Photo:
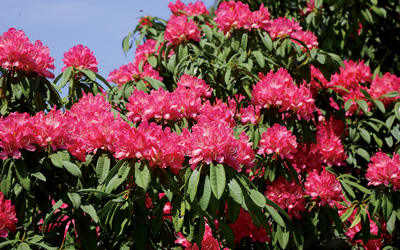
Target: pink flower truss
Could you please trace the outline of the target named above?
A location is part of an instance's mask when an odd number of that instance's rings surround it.
[[[294,182],[289,183],[283,176],[281,176],[273,182],[267,186],[267,190],[265,194],[268,199],[274,202],[278,205],[283,209],[287,211],[289,216],[299,219],[302,217],[300,213],[306,211],[305,204],[305,200],[304,196],[305,194],[301,187]]]
[[[268,128],[267,132],[264,132],[261,139],[259,143],[259,147],[258,154],[274,154],[274,157],[279,156],[283,159],[285,158],[292,159],[294,154],[297,152],[297,147],[296,136],[292,135],[291,131],[287,130],[287,128],[278,124],[274,124],[273,127]]]
[[[19,159],[21,155],[20,149],[25,149],[31,151],[35,151],[36,147],[32,144],[36,143],[36,139],[34,133],[34,125],[31,120],[31,117],[26,113],[21,114],[16,112],[11,114],[5,118],[1,117],[0,120],[0,147],[4,149],[2,151],[0,154],[0,159],[4,160],[9,157],[13,157],[15,159]]]
[[[269,25],[266,30],[268,31],[270,35],[273,40],[287,36],[289,36],[300,40],[306,44],[307,48],[303,48],[304,51],[309,50],[313,48],[318,46],[317,38],[312,32],[308,31],[303,31],[301,25],[300,27],[299,22],[295,21],[294,18],[291,20],[284,17],[280,17],[271,21]],[[301,44],[296,41],[296,43]]]
[[[116,83],[120,87],[124,84],[129,81],[134,81],[136,82],[142,79],[142,77],[149,77],[162,81],[163,79],[164,78],[160,77],[158,71],[154,70],[151,65],[150,65],[146,63],[143,65],[143,69],[142,73],[137,66],[132,63],[127,64],[129,65],[124,65],[119,68],[118,70],[116,69],[109,74],[108,81]]]
[[[398,77],[389,73],[385,73],[382,77],[376,76],[374,80],[372,82],[368,91],[373,99],[378,99],[384,103],[386,107],[388,106],[397,99],[400,97],[387,97],[379,98],[382,96],[391,92],[392,91],[396,91],[400,92],[400,77]]]
[[[175,16],[176,15],[181,15],[184,13],[179,11],[181,10],[185,12],[190,16],[203,15],[208,15],[209,13],[203,2],[199,1],[197,1],[193,4],[194,3],[189,3],[187,6],[179,0],[177,0],[175,4],[174,5],[171,1],[168,5],[168,6]]]
[[[370,71],[370,67],[364,64],[363,60],[358,63],[351,60],[346,62],[346,60],[342,62],[345,64],[345,68],[340,68],[340,74],[336,73],[332,76],[330,81],[327,85],[327,87],[331,88],[338,92],[338,93],[342,95],[347,92],[339,88],[334,87],[339,86],[348,90],[354,89],[358,89],[359,85],[367,82],[371,82],[371,77],[372,75]]]
[[[305,191],[306,194],[311,196],[312,199],[317,202],[318,206],[323,206],[327,204],[332,207],[334,206],[335,202],[343,201],[343,196],[340,182],[337,180],[335,175],[329,172],[324,168],[320,173],[315,170],[309,173],[309,174],[304,185],[306,190]]]
[[[291,111],[297,116],[298,120],[304,119],[305,120],[310,121],[313,116],[313,112],[316,110],[315,101],[312,96],[310,89],[303,84],[298,87],[292,86],[286,90],[283,97],[282,106],[279,111]]]
[[[255,106],[259,106],[261,108],[268,108],[271,106],[278,106],[282,105],[284,100],[286,91],[292,88],[296,88],[293,82],[293,79],[287,71],[286,69],[280,68],[275,74],[272,70],[265,76],[259,73],[260,81],[256,83],[252,92],[253,97],[252,102]]]
[[[241,208],[240,207],[240,212],[238,217],[236,221],[233,223],[229,224],[233,232],[234,236],[234,241],[236,244],[240,243],[243,238],[246,237],[250,237],[252,241],[265,242],[270,242],[271,240],[266,229],[262,226],[259,228],[256,227],[250,216],[249,212],[246,211]]]
[[[152,54],[156,53],[155,46],[156,48],[157,41],[156,41],[152,39],[147,39],[145,43],[142,44],[137,46],[135,54],[135,59],[134,64],[138,66],[139,66],[140,62],[143,61],[147,61],[147,60]],[[157,53],[159,52],[163,44],[164,43],[160,43]]]
[[[50,57],[49,47],[43,45],[39,40],[32,44],[23,31],[11,28],[0,36],[0,65],[4,68],[9,69],[13,69],[13,68],[21,70],[27,73],[33,72],[37,72],[39,75],[50,78],[54,78],[54,74],[48,70],[55,70],[54,62],[54,58]]]
[[[381,152],[377,152],[371,159],[372,163],[369,163],[368,166],[366,177],[369,181],[368,185],[380,186],[378,185],[392,186],[395,191],[400,189],[400,155],[394,154],[392,158]]]
[[[192,20],[187,17],[188,16],[182,15],[178,16],[172,15],[167,23],[166,31],[165,32],[164,39],[173,45],[177,45],[185,41],[193,40],[199,42],[201,37],[201,33],[196,23]]]
[[[322,167],[322,163],[321,159],[322,157],[317,148],[316,148],[312,146],[314,144],[305,144],[299,143],[297,148],[298,150],[296,154],[294,154],[294,158],[292,159],[291,160],[292,165],[299,170],[304,173],[310,172],[314,170],[320,171]]]
[[[317,133],[316,135],[317,145],[313,144],[313,148],[317,147],[322,157],[322,162],[330,166],[334,165],[338,166],[345,165],[344,161],[347,159],[347,155],[346,155],[340,138],[341,134],[337,134],[339,130],[343,130],[344,127],[337,124],[331,121],[327,122],[321,123],[317,126]]]
[[[94,57],[93,53],[88,47],[84,46],[80,43],[79,45],[72,47],[69,51],[64,53],[64,58],[62,59],[65,65],[62,69],[62,71],[65,71],[65,69],[71,66],[77,69],[88,69],[94,72],[98,72],[98,67],[97,69],[98,62],[96,58]]]
[[[240,1],[236,2],[233,0],[229,2],[222,2],[219,6],[216,12],[215,11],[216,16],[214,20],[217,24],[220,31],[223,31],[225,35],[233,29],[238,28],[238,29],[244,27],[244,26],[249,27],[251,26],[248,19],[252,17],[252,13],[250,10],[248,5],[243,3]],[[254,16],[262,16],[266,13],[259,13]],[[264,17],[258,21],[263,24],[265,16]]]
[[[261,120],[261,110],[259,106],[256,106],[250,105],[246,108],[243,108],[243,106],[240,110],[240,119],[243,124],[245,124],[248,122],[252,123],[253,124],[258,124]]]
[[[203,80],[195,76],[187,75],[186,73],[181,76],[179,82],[178,80],[177,84],[179,88],[180,86],[189,88],[191,91],[195,92],[196,96],[206,98],[210,98],[212,93],[212,88]]]
[[[4,238],[8,236],[8,232],[16,232],[16,226],[18,221],[16,217],[16,215],[15,206],[11,204],[11,201],[4,198],[3,193],[0,192],[0,237]]]
[[[248,138],[244,133],[240,135],[239,141],[233,136],[233,130],[228,123],[221,121],[213,121],[206,119],[199,119],[199,123],[192,127],[192,134],[186,129],[183,130],[184,144],[186,155],[191,157],[189,164],[192,164],[192,170],[196,167],[198,163],[202,161],[208,164],[212,162],[223,163],[227,164],[233,168],[240,172],[241,170],[240,164],[250,167],[254,166],[254,153],[251,148],[252,144],[248,142]]]
[[[245,23],[244,28],[251,29],[251,28],[258,29],[262,29],[267,30],[270,25],[270,14],[267,8],[263,6],[265,5],[263,4],[261,4],[260,9],[257,11],[252,12],[251,19],[246,26],[246,24]],[[249,26],[251,27],[246,27]]]
[[[213,250],[219,250],[221,249],[221,245],[218,241],[218,240],[213,237],[211,228],[210,227],[206,222],[205,224],[205,229],[203,238],[201,242],[202,248],[202,249]],[[177,238],[174,242],[182,246],[184,250],[199,250],[199,248],[196,243],[191,243],[183,236],[181,232],[177,233]],[[226,248],[224,248],[224,250],[229,250]]]
[[[309,87],[313,95],[313,97],[316,97],[318,93],[319,90],[322,89],[326,88],[328,82],[323,75],[320,70],[313,65],[311,65],[311,80],[309,84]]]

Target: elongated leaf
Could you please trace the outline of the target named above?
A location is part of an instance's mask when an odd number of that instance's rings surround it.
[[[158,90],[160,87],[164,89],[164,90],[168,90],[167,89],[164,83],[156,79],[149,77],[143,77],[142,79],[150,83],[151,86],[156,90]]]
[[[2,166],[4,167],[2,171],[1,187],[1,191],[4,195],[6,198],[10,196],[10,192],[11,190],[13,177],[12,173],[14,168],[14,161],[10,160],[7,162],[4,161],[5,164]]]
[[[74,176],[79,177],[77,178],[82,178],[82,173],[78,166],[71,162],[67,161],[63,161],[63,165],[66,170]]]
[[[228,185],[229,193],[230,195],[236,203],[241,204],[243,203],[243,194],[242,189],[238,183],[235,179],[230,179],[227,185]]]
[[[18,246],[17,250],[30,250],[31,249],[29,245],[25,242],[21,242]]]
[[[80,207],[84,212],[90,216],[95,223],[98,223],[99,221],[99,219],[95,209],[91,204],[85,201],[85,202],[82,203]]]
[[[278,223],[281,227],[285,227],[285,223],[284,221],[277,211],[272,207],[267,205],[266,207],[268,211],[268,212],[272,217],[276,223]]]
[[[70,199],[73,205],[75,210],[78,210],[80,208],[81,204],[81,198],[79,194],[77,193],[72,193],[68,192],[67,194],[69,199]]]
[[[128,162],[124,161],[121,165],[119,169],[117,174],[109,181],[106,187],[106,192],[109,193],[110,193],[118,187],[124,182],[125,182],[130,172],[130,164],[129,166]]]
[[[202,167],[203,166],[200,166],[193,171],[189,179],[188,186],[188,191],[190,199],[193,202],[196,196],[198,188],[198,184],[199,184]]]
[[[251,52],[254,57],[255,57],[257,62],[261,68],[264,68],[265,64],[265,62],[263,54],[259,51],[253,51]]]
[[[226,175],[224,167],[222,164],[217,164],[216,166],[212,163],[210,163],[210,179],[211,189],[214,195],[217,199],[221,198],[225,190],[226,186]]]
[[[71,65],[69,68],[68,66],[62,74],[62,78],[60,83],[60,87],[62,88],[65,87],[66,83],[70,80],[72,72],[73,67]]]
[[[252,200],[258,207],[263,208],[266,206],[266,199],[264,195],[258,191],[256,190],[249,190],[249,193]]]
[[[213,39],[213,34],[211,28],[207,25],[201,25],[202,30],[203,30],[206,37],[209,41],[212,41]]]
[[[51,154],[49,157],[51,161],[51,162],[54,166],[59,168],[63,168],[63,159],[60,154],[54,153],[55,154]]]
[[[135,184],[140,187],[143,188],[144,192],[145,190],[146,192],[151,180],[151,176],[150,169],[147,164],[143,161],[140,164],[139,162],[135,164],[135,173],[134,171],[135,177]]]
[[[96,165],[96,175],[98,179],[99,184],[103,184],[107,177],[110,170],[110,165],[111,161],[109,156],[107,155],[109,154],[102,154],[99,158]]]
[[[204,184],[197,194],[200,198],[199,199],[199,204],[202,210],[206,210],[210,202],[211,194],[212,193],[211,188],[210,179],[208,175],[205,177]]]
[[[29,191],[31,187],[31,183],[29,174],[24,160],[20,159],[15,161],[16,172],[18,180],[21,185],[25,190]]]

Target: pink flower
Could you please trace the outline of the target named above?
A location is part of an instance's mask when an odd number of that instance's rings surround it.
[[[146,26],[151,26],[149,27],[153,26],[152,22],[151,21],[151,17],[146,16],[139,19],[139,24],[141,28],[145,27]]]
[[[249,213],[241,208],[240,207],[240,212],[238,217],[236,221],[233,223],[229,224],[229,225],[233,232],[234,236],[234,241],[236,244],[240,243],[243,238],[246,237],[250,237],[252,241],[256,241],[264,243],[265,242],[270,242],[271,240],[268,233],[266,229],[262,226],[259,228],[256,227]]]
[[[182,15],[178,16],[172,15],[167,23],[166,31],[165,32],[164,39],[173,45],[177,45],[185,41],[193,40],[199,42],[201,37],[201,33],[197,25],[194,21],[190,19],[188,20],[188,16]]]
[[[267,29],[272,39],[274,40],[281,37],[286,36],[290,36],[297,31],[303,30],[302,29],[298,22],[294,21],[294,17],[292,20],[288,19],[285,17],[280,17],[271,21],[270,24]]]
[[[289,183],[283,176],[279,176],[274,182],[267,186],[267,190],[265,194],[268,199],[274,202],[278,205],[283,209],[287,211],[289,216],[299,219],[302,217],[300,213],[306,211],[304,193],[301,187],[294,182]]]
[[[257,11],[252,12],[251,19],[247,25],[247,26],[251,26],[248,28],[262,29],[267,30],[270,25],[270,14],[267,8],[263,6],[265,5],[263,4],[261,4],[260,9]],[[244,25],[245,27],[243,28],[246,28],[246,24]]]
[[[195,92],[196,96],[204,98],[210,98],[212,93],[212,88],[203,80],[195,76],[187,75],[186,73],[181,76],[179,81],[177,82],[178,88],[181,87],[186,87],[190,89],[191,91]]]
[[[316,97],[318,93],[319,90],[322,89],[327,88],[328,81],[327,81],[323,75],[320,70],[313,65],[311,65],[311,80],[309,84],[309,87],[313,95],[313,97]]]
[[[298,30],[298,31],[291,34],[291,37],[295,38],[299,40],[300,40],[306,44],[307,48],[303,48],[303,51],[311,50],[318,47],[318,43],[316,35],[312,32],[310,31],[306,31]],[[301,46],[303,46],[302,44],[297,41],[293,41]]]
[[[149,77],[162,81],[163,79],[164,78],[160,77],[158,71],[154,70],[150,64],[146,63],[143,66],[143,71],[141,72],[138,67],[132,63],[127,64],[129,65],[124,65],[119,68],[118,70],[116,69],[109,74],[108,81],[116,83],[120,87],[124,84],[129,81],[135,81],[135,82],[139,81],[144,77]],[[145,80],[144,82],[148,84]]]
[[[384,103],[386,107],[390,105],[392,103],[400,97],[387,97],[379,98],[382,96],[391,92],[392,91],[400,91],[400,77],[398,77],[389,73],[385,73],[382,77],[376,76],[374,80],[372,80],[372,82],[368,91],[373,99],[378,99]]]
[[[292,165],[299,170],[304,173],[310,172],[314,170],[320,171],[322,167],[322,162],[321,157],[322,157],[317,148],[313,147],[312,145],[316,146],[314,145],[316,144],[305,144],[299,143],[297,148],[298,150],[296,154],[294,154],[294,158],[292,159],[291,160]]]
[[[334,87],[339,86],[348,90],[354,89],[358,89],[359,85],[367,82],[371,82],[371,77],[372,75],[370,71],[370,67],[364,64],[364,61],[362,60],[357,63],[351,60],[346,62],[346,60],[342,62],[345,64],[345,68],[340,68],[340,74],[336,73],[332,76],[330,81],[326,86],[333,89],[342,95],[347,92],[339,88]]]
[[[315,101],[312,96],[312,94],[310,90],[302,84],[300,87],[292,86],[286,90],[282,102],[282,106],[280,109],[281,112],[290,110],[296,115],[299,120],[303,119],[309,121],[310,121],[313,116],[313,112],[316,110]]]
[[[205,15],[208,15],[209,13],[203,2],[199,1],[196,1],[195,4],[189,3],[187,6],[179,0],[177,0],[175,4],[174,5],[171,1],[168,5],[168,6],[175,16],[176,15],[182,15],[185,13],[181,12],[180,11],[180,10],[185,12],[189,15],[187,16]]]
[[[318,206],[323,206],[327,204],[332,207],[334,206],[335,202],[343,201],[344,197],[343,196],[340,182],[337,180],[335,175],[329,172],[325,168],[319,173],[316,169],[309,173],[309,174],[304,185],[306,190],[305,191],[306,194],[311,196],[312,199],[317,202]]]
[[[329,166],[336,165],[338,166],[345,165],[344,161],[347,159],[347,155],[346,155],[340,138],[342,129],[344,131],[344,126],[331,120],[332,121],[320,123],[317,127],[317,133],[316,135],[317,145],[311,145],[314,150],[316,147],[322,156],[322,162]]]
[[[287,128],[276,123],[265,132],[262,135],[262,137],[259,143],[259,147],[258,154],[274,154],[274,157],[280,156],[283,160],[285,158],[292,159],[294,154],[297,152],[297,147],[296,136],[292,135],[291,131],[287,130]]]
[[[221,245],[218,241],[218,240],[213,237],[212,231],[210,227],[206,222],[205,225],[205,229],[202,241],[201,240],[202,249],[213,250],[219,250],[221,249]],[[199,248],[196,243],[191,243],[185,238],[181,232],[177,233],[177,238],[174,242],[182,246],[184,250],[199,250]],[[224,250],[229,250],[226,248],[224,248]]]
[[[400,189],[400,155],[394,154],[392,158],[381,152],[377,152],[371,159],[372,163],[369,163],[368,166],[366,177],[369,181],[368,185],[380,186],[378,185],[392,186],[395,191]]]
[[[164,43],[160,43],[157,51],[155,49],[157,43],[158,42],[152,39],[147,39],[145,43],[142,44],[137,46],[135,54],[135,59],[134,64],[138,66],[139,66],[140,62],[143,61],[147,61],[148,58],[152,55],[157,52],[158,53],[160,50],[163,44]]]
[[[97,67],[98,63],[97,59],[93,56],[93,52],[87,47],[80,44],[79,45],[72,47],[69,51],[64,53],[64,58],[62,59],[65,65],[62,69],[62,71],[65,71],[65,69],[71,66],[77,69],[88,69],[94,72],[98,72],[98,68]]]
[[[236,2],[232,0],[229,2],[222,2],[219,6],[216,12],[215,11],[216,16],[214,20],[217,24],[220,31],[223,31],[225,35],[233,29],[237,28],[238,29],[244,27],[244,26],[249,27],[251,26],[248,19],[252,17],[252,13],[250,10],[248,5],[241,2],[240,1]],[[258,21],[263,24],[265,17],[264,18],[265,12],[255,14],[255,17],[259,16],[260,18]]]
[[[359,109],[359,104],[358,106],[357,100],[366,100],[365,96],[360,92],[360,89],[362,89],[366,90],[366,87],[359,86],[357,89],[352,89],[351,88],[350,93],[345,92],[344,94],[343,92],[343,99],[344,103],[345,103],[350,100],[351,100],[351,105],[349,109],[350,110],[347,110],[345,115],[348,117],[351,116],[359,111],[359,115],[363,114],[363,113],[362,109]]]
[[[253,105],[258,106],[261,108],[268,108],[271,106],[281,106],[283,103],[285,95],[288,89],[295,88],[297,87],[293,84],[293,79],[287,71],[286,69],[280,68],[275,74],[272,70],[265,76],[261,73],[259,74],[260,80],[254,87],[252,93],[253,97],[252,101]]]
[[[30,116],[26,113],[21,114],[16,112],[11,114],[5,118],[1,117],[0,120],[0,147],[4,149],[0,154],[0,159],[4,160],[11,156],[15,159],[19,159],[21,155],[20,149],[25,149],[30,151],[34,151],[37,149],[34,145],[36,142],[34,131],[34,125]]]
[[[39,40],[32,44],[23,31],[10,28],[6,33],[5,31],[1,37],[0,35],[0,64],[3,68],[10,69],[18,69],[28,73],[35,72],[42,76],[50,78],[54,78],[54,74],[48,70],[55,70],[54,62],[54,58],[50,57],[49,47],[43,45]]]
[[[305,11],[301,10],[299,10],[300,14],[300,15],[304,16],[308,16],[310,13],[314,12],[315,6],[315,0],[307,0],[306,3],[307,1],[307,6]],[[322,8],[322,5],[321,6]]]
[[[15,206],[11,204],[10,200],[5,199],[3,193],[0,192],[0,237],[6,238],[8,236],[8,232],[16,232],[16,227],[18,220],[16,216]]]

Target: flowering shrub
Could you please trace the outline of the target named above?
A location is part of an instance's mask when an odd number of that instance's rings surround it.
[[[369,15],[387,25],[399,16],[390,0],[384,7],[376,1],[362,1],[360,22],[347,18],[332,26],[331,22],[353,7],[349,1],[340,4],[323,1],[270,1],[261,5],[254,1],[223,1],[216,5],[215,12],[207,10],[202,2],[185,4],[178,0],[168,5],[172,13],[167,21],[149,16],[142,18],[135,30],[139,34],[134,61],[109,73],[108,82],[97,73],[97,61],[90,49],[79,44],[65,53],[63,72],[51,83],[49,50],[39,42],[32,44],[23,32],[12,28],[0,38],[1,77],[0,82],[0,247],[11,249],[269,249],[359,248],[370,249],[390,248],[399,244],[399,211],[400,100],[398,71],[383,72],[386,59],[379,62],[372,56],[384,46],[378,39],[365,58],[349,45],[348,39],[358,40],[367,33],[372,41],[378,26],[368,21]],[[335,49],[336,44],[328,45],[330,35],[336,38],[345,33],[343,43],[350,48]],[[131,34],[122,40],[125,53],[131,46]],[[58,90],[68,84],[68,96],[61,99]],[[357,19],[357,11],[351,17]]]

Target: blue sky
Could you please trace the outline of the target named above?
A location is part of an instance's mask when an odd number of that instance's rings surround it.
[[[51,56],[55,58],[55,65],[56,69],[53,73],[57,76],[61,72],[63,53],[76,45],[81,44],[90,48],[99,62],[99,74],[106,78],[112,70],[130,62],[134,60],[134,49],[129,51],[126,57],[123,52],[121,46],[123,37],[135,28],[140,17],[148,15],[159,17],[163,19],[168,19],[171,13],[168,7],[169,0],[116,0],[112,1],[94,0],[15,0],[11,1],[2,1],[1,6],[2,12],[0,16],[0,35],[12,27],[22,30],[31,41],[40,40],[49,47]],[[214,0],[202,0],[208,9],[214,4]],[[196,2],[189,0],[180,0],[185,3]]]

